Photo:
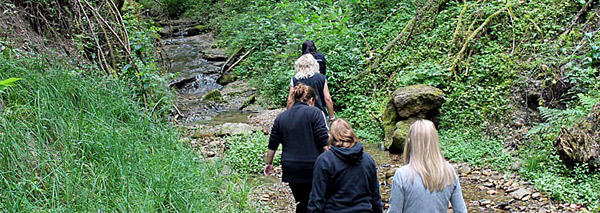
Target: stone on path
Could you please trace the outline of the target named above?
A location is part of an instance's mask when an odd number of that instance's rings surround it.
[[[516,199],[521,200],[530,195],[531,195],[531,192],[528,190],[524,188],[520,188],[510,194]]]
[[[217,135],[221,136],[226,135],[231,135],[248,134],[252,134],[256,129],[256,128],[248,124],[242,123],[223,123],[219,128]]]

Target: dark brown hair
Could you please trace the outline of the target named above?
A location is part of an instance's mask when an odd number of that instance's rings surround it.
[[[293,88],[293,93],[294,101],[297,102],[301,102],[305,103],[309,101],[312,98],[316,98],[316,94],[315,90],[311,87],[307,85],[300,83],[298,85]]]
[[[302,45],[301,49],[302,53],[302,54],[306,54],[311,53],[311,54],[317,51],[315,44],[311,41],[310,40],[306,40]]]

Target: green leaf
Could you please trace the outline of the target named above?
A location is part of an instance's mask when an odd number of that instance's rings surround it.
[[[14,83],[17,81],[22,80],[19,78],[11,78],[4,80],[0,81],[0,86],[14,86]]]

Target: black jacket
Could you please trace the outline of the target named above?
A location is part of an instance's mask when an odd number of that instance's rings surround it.
[[[382,212],[382,200],[380,194],[375,162],[369,154],[363,152],[363,148],[360,143],[356,143],[354,147],[348,148],[343,148],[332,146],[330,150],[320,155],[316,162],[313,177],[313,185],[308,206],[309,212]]]
[[[272,128],[269,140],[268,148],[275,151],[281,143],[283,147],[281,161],[283,175],[281,181],[292,183],[310,183],[312,180],[312,174],[315,161],[327,144],[328,134],[323,113],[315,107],[310,107],[305,103],[297,102],[289,109],[278,115]]]
[[[326,75],[326,61],[324,55],[321,55],[323,54],[316,52],[312,52],[314,53],[311,53],[318,63],[319,65],[319,70],[321,74]]]
[[[315,91],[316,92],[318,97],[317,97],[315,102],[315,106],[324,112],[326,108],[326,104],[324,96],[324,87],[326,82],[326,78],[325,75],[319,73],[315,73],[314,75],[308,78],[304,79],[298,79],[294,76],[292,79],[293,86],[297,86],[300,83],[302,83],[312,87]]]

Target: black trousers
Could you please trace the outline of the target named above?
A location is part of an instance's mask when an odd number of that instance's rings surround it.
[[[299,213],[304,213],[308,212],[307,207],[308,202],[310,194],[312,187],[312,183],[289,183],[289,187],[290,187],[297,205],[296,206],[296,212]]]

